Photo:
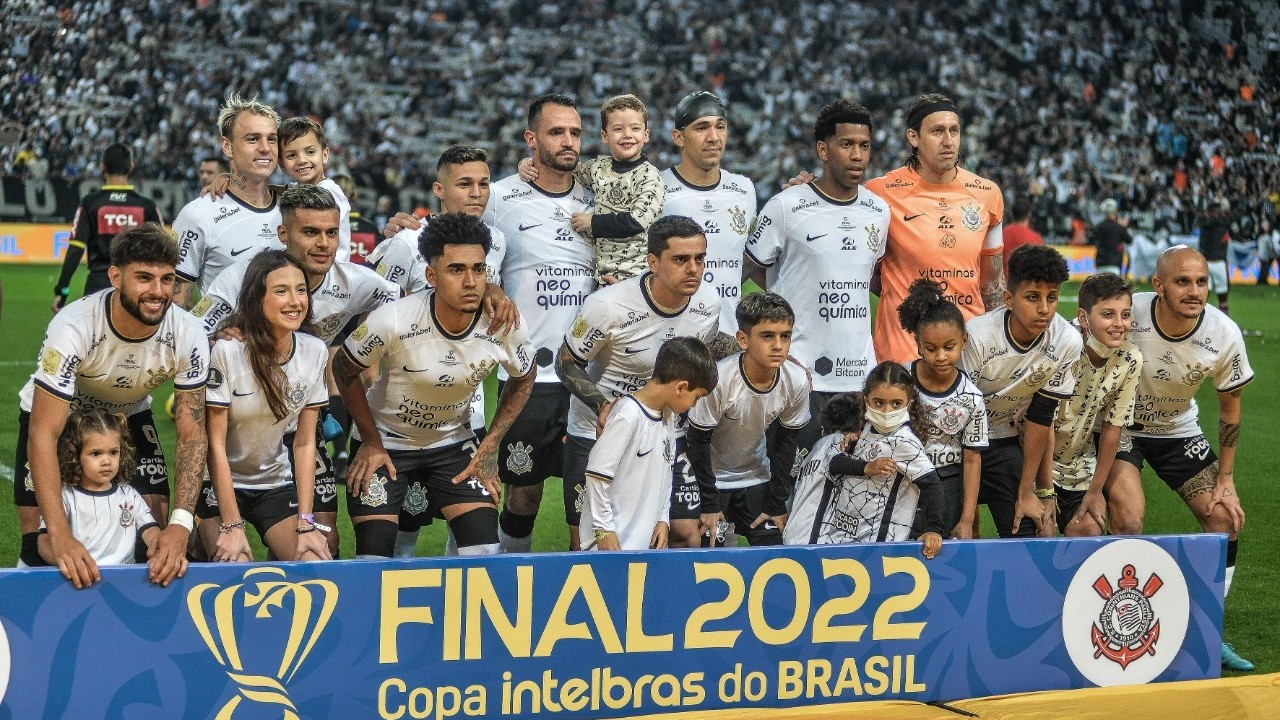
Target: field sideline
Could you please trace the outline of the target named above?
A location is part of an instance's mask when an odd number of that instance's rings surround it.
[[[1258,673],[1280,671],[1280,626],[1271,619],[1277,607],[1273,588],[1280,587],[1280,567],[1274,561],[1280,541],[1280,496],[1275,492],[1280,453],[1276,452],[1274,421],[1280,406],[1280,384],[1276,383],[1280,361],[1280,288],[1244,286],[1232,291],[1232,315],[1250,335],[1246,339],[1250,361],[1258,379],[1244,390],[1242,434],[1235,475],[1249,523],[1241,537],[1239,568],[1227,606],[1225,636],[1243,656],[1256,662]],[[48,317],[58,267],[7,265],[0,269],[6,300],[0,327],[0,395],[8,409],[0,411],[0,490],[0,567],[11,567],[17,558],[18,536],[10,486],[17,433],[17,393],[34,367]],[[1145,530],[1154,533],[1194,532],[1199,528],[1182,502],[1147,470],[1144,475],[1148,506]],[[563,548],[566,542],[558,482],[548,482],[534,540],[534,550],[547,551]],[[165,385],[156,390],[157,431],[172,463],[174,439],[173,425],[164,417],[162,406],[172,386]],[[1216,403],[1212,389],[1207,383],[1197,396],[1202,408],[1201,424],[1216,448]],[[439,523],[425,530],[417,548],[422,555],[440,554],[443,546],[443,526]],[[340,523],[343,532],[342,555],[351,558],[354,546],[344,511]],[[1071,318],[1076,306],[1063,302],[1059,312]],[[983,515],[984,537],[995,535],[988,518]],[[1074,298],[1076,285],[1064,286],[1062,295]],[[83,288],[83,269],[70,286]],[[254,539],[259,559],[264,552]]]

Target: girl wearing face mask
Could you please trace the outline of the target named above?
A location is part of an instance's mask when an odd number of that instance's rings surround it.
[[[914,336],[920,358],[910,364],[925,424],[921,439],[942,484],[942,525],[944,538],[971,539],[975,538],[978,499],[981,471],[981,449],[988,446],[988,427],[983,395],[967,376],[957,370],[956,365],[968,340],[961,311],[945,297],[943,286],[933,281],[921,279],[913,283],[907,296],[897,309],[901,326]],[[924,513],[918,512],[916,534],[923,532]]]
[[[1141,512],[1144,498],[1139,484],[1117,480],[1108,486],[1107,479],[1119,448],[1122,428],[1133,423],[1137,383],[1143,364],[1143,355],[1126,337],[1132,325],[1132,286],[1124,279],[1110,272],[1087,277],[1080,288],[1076,323],[1083,335],[1085,350],[1070,368],[1075,377],[1075,392],[1069,400],[1059,403],[1054,420],[1054,452],[1051,472],[1057,498],[1057,521],[1060,532],[1068,536],[1097,536],[1105,533],[1108,504],[1117,512]]]
[[[930,559],[937,555],[942,543],[941,483],[919,437],[924,425],[914,380],[905,367],[889,360],[875,367],[867,377],[863,397],[865,424],[851,451],[830,453],[830,444],[844,445],[844,434],[831,435],[818,442],[805,465],[826,459],[826,487],[805,514],[812,519],[811,543],[891,542],[907,540],[911,536],[918,503],[924,512],[923,555]],[[802,502],[798,487],[796,506]]]

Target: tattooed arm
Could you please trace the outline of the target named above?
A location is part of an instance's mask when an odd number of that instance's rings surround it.
[[[562,344],[556,360],[556,371],[559,378],[572,395],[588,405],[598,416],[597,435],[602,431],[613,402],[607,399],[594,381],[587,375],[586,364],[579,361],[569,349],[567,345]]]
[[[536,379],[536,366],[522,377],[509,379],[503,386],[489,430],[466,468],[453,479],[454,484],[463,482],[469,477],[476,477],[490,494],[494,504],[498,503],[501,489],[497,461],[501,441],[522,410],[530,396]]]
[[[1219,466],[1217,479],[1209,507],[1210,512],[1217,504],[1222,504],[1230,516],[1233,528],[1237,532],[1243,527],[1245,518],[1235,486],[1233,473],[1241,422],[1241,404],[1242,388],[1232,391],[1218,394],[1219,416],[1218,434],[1219,438]]]
[[[204,474],[208,444],[206,423],[205,391],[203,386],[196,389],[175,391],[174,417],[177,434],[175,457],[173,508],[190,513],[194,511]],[[190,531],[181,525],[170,523],[161,533],[159,538],[149,550],[149,578],[156,583],[166,587],[174,578],[183,576],[186,568],[186,552]]]
[[[365,490],[379,467],[385,467],[391,479],[396,479],[396,471],[376,426],[361,377],[364,370],[353,360],[344,346],[335,354],[331,363],[332,373],[342,399],[353,422],[359,431],[361,440],[360,448],[351,459],[348,467],[347,480],[348,490],[352,497],[357,497]]]
[[[755,261],[750,254],[744,252],[744,256],[742,262],[743,279],[753,281],[763,290],[767,290],[766,269]]]
[[[980,286],[985,312],[989,312],[1003,306],[1003,294],[1006,289],[1006,281],[1004,275],[1003,254],[997,253],[989,255],[983,255],[980,259]]]

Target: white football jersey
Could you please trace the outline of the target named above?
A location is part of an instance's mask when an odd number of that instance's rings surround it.
[[[1132,435],[1140,437],[1191,437],[1201,434],[1195,392],[1206,378],[1212,378],[1214,388],[1220,393],[1237,390],[1252,381],[1254,373],[1249,363],[1241,331],[1234,321],[1214,307],[1206,305],[1195,329],[1186,336],[1174,339],[1164,334],[1154,321],[1155,292],[1133,294],[1133,325],[1128,337],[1142,353],[1143,365],[1137,389]]]
[[[627,395],[620,399],[611,411],[603,433],[592,448],[586,468],[586,481],[580,525],[580,535],[585,550],[595,548],[594,530],[598,529],[615,531],[622,550],[645,550],[649,548],[652,533],[658,521],[669,522],[675,438],[675,419],[673,415],[648,408],[633,396]]]
[[[711,444],[712,461],[718,490],[731,490],[749,487],[770,481],[770,467],[765,434],[775,419],[790,430],[804,427],[810,419],[808,380],[804,370],[791,362],[783,363],[772,386],[765,390],[758,390],[748,381],[742,368],[743,354],[739,353],[718,362],[718,384],[712,392],[698,401],[688,414],[689,426],[713,432]]]
[[[524,327],[535,348],[539,382],[560,382],[554,370],[555,358],[562,340],[587,296],[596,289],[594,246],[570,229],[571,214],[591,211],[593,195],[584,186],[576,182],[570,190],[561,194],[549,193],[513,175],[492,184],[490,198],[484,218],[486,224],[500,231],[504,236],[506,252],[499,269],[504,290],[522,313]]]
[[[720,180],[712,186],[700,186],[691,183],[681,176],[674,167],[660,173],[665,192],[662,216],[687,216],[702,226],[708,243],[705,267],[704,281],[717,289],[721,299],[720,330],[732,336],[737,330],[735,313],[742,286],[742,258],[751,224],[756,217],[757,203],[754,183],[745,176],[721,170]]]
[[[352,319],[399,298],[400,289],[368,268],[358,264],[346,262],[335,262],[319,284],[310,292],[311,320],[318,336],[327,343],[332,341]],[[249,261],[241,261],[222,272],[191,312],[201,321],[206,334],[213,337],[236,309]]]
[[[850,455],[855,458],[869,462],[881,457],[890,457],[897,464],[898,471],[878,476],[836,476],[828,478],[829,490],[824,490],[813,518],[796,530],[809,532],[805,541],[815,544],[834,544],[860,542],[894,542],[908,539],[913,525],[920,493],[915,481],[935,470],[920,441],[905,424],[888,435],[879,433],[868,422]],[[828,465],[836,452],[816,453],[816,446],[814,454],[824,455]],[[837,447],[842,436],[837,435],[835,440]]]
[[[225,447],[233,485],[237,489],[272,489],[289,484],[293,478],[284,436],[296,428],[297,419],[304,408],[325,406],[329,400],[324,375],[329,355],[325,342],[312,336],[295,331],[293,352],[282,366],[285,378],[284,390],[287,412],[279,421],[273,415],[251,366],[247,346],[239,340],[220,340],[215,343],[211,357],[211,368],[206,393],[206,404],[228,409],[228,417]]]
[[[98,566],[135,564],[136,542],[143,531],[157,524],[144,499],[132,486],[122,483],[103,491],[92,491],[76,486],[62,486],[63,507],[68,519],[72,536],[80,541]],[[43,517],[39,523],[42,530],[46,527]]]
[[[962,352],[958,366],[982,393],[986,408],[990,438],[997,439],[1016,436],[1021,416],[1033,396],[1038,392],[1059,400],[1070,398],[1075,388],[1075,377],[1071,368],[1080,355],[1083,344],[1079,331],[1059,315],[1054,315],[1047,329],[1026,348],[1020,347],[1009,334],[1009,309],[1002,307],[965,322],[969,339]]]
[[[745,247],[752,260],[767,269],[768,289],[786,298],[796,315],[791,354],[813,372],[813,390],[824,392],[860,391],[871,368],[876,364],[871,332],[870,282],[875,265],[885,252],[890,216],[889,204],[863,186],[855,199],[842,203],[828,198],[811,183],[790,187],[772,198],[765,206]]]
[[[963,463],[963,450],[984,448],[988,446],[988,426],[983,395],[964,372],[958,372],[956,380],[951,387],[941,393],[930,392],[917,382],[919,403],[928,421],[924,445],[926,453],[936,469]],[[918,360],[912,363],[911,370],[914,377]]]
[[[347,339],[342,349],[360,367],[380,366],[380,376],[366,393],[377,427],[387,449],[405,450],[441,447],[473,438],[470,420],[473,392],[496,366],[504,367],[511,377],[524,377],[534,366],[533,350],[522,326],[500,336],[489,335],[483,313],[477,312],[469,328],[454,336],[440,327],[434,311],[435,292],[428,290],[378,308]]]
[[[621,398],[645,386],[651,377],[659,349],[666,340],[682,336],[692,336],[709,343],[718,333],[719,296],[714,288],[703,282],[683,309],[674,314],[663,313],[649,296],[646,283],[651,274],[647,273],[602,288],[588,297],[579,315],[562,339],[577,361],[587,364],[587,373],[608,400]],[[575,396],[571,401],[567,430],[569,435],[590,439],[596,436],[597,414]]]
[[[182,208],[172,226],[178,240],[180,260],[175,272],[185,281],[197,283],[202,295],[223,271],[235,263],[248,260],[262,250],[282,248],[277,231],[283,220],[275,197],[267,208],[254,208],[228,193],[221,199],[204,196],[194,199]]]
[[[351,209],[351,204],[339,185],[330,178],[326,177],[316,184],[316,186],[328,191],[334,199],[339,211],[339,244],[335,254],[335,260],[342,263],[349,262],[352,254],[350,215]]]
[[[419,251],[419,238],[422,230],[405,229],[379,244],[367,259],[369,265],[383,278],[398,285],[406,295],[416,293],[428,287],[426,276],[427,263]],[[486,257],[488,282],[501,285],[501,278],[499,272],[505,253],[505,236],[495,228],[490,228],[492,246]]]
[[[844,433],[833,433],[818,440],[805,456],[798,471],[791,510],[783,531],[783,543],[789,545],[816,544],[819,540],[820,520],[825,514],[836,479],[830,473],[830,460],[840,453],[840,447],[844,440]]]
[[[55,315],[48,325],[35,372],[19,392],[22,411],[31,411],[35,386],[71,404],[73,410],[103,409],[109,412],[130,415],[149,409],[152,390],[171,378],[177,390],[196,390],[206,385],[209,365],[209,345],[198,321],[185,310],[172,305],[150,336],[132,341],[119,335],[110,319],[111,290],[103,290],[70,303]]]

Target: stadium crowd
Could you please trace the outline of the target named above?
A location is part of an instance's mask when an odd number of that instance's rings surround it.
[[[14,0],[0,8],[0,29],[15,41],[0,51],[5,118],[26,132],[0,152],[2,172],[75,177],[95,173],[99,149],[120,138],[132,142],[142,177],[193,179],[194,163],[217,146],[206,121],[218,108],[210,87],[254,92],[286,114],[322,117],[334,150],[333,171],[350,171],[371,200],[407,185],[427,187],[434,178],[433,158],[447,145],[483,137],[496,176],[511,171],[523,152],[519,112],[524,99],[554,89],[569,92],[589,106],[624,91],[636,92],[652,108],[670,108],[690,86],[709,87],[734,104],[737,141],[728,160],[757,182],[760,200],[806,165],[806,118],[831,96],[854,97],[871,109],[878,126],[875,168],[893,168],[906,156],[898,99],[943,86],[955,92],[966,120],[965,155],[971,168],[998,181],[1007,194],[1036,196],[1033,225],[1051,241],[1064,241],[1101,218],[1099,201],[1112,196],[1140,229],[1189,234],[1212,197],[1229,198],[1239,239],[1253,240],[1280,200],[1276,126],[1280,125],[1280,40],[1273,3],[1134,0],[1123,2],[953,3],[939,8],[905,0],[883,3],[731,2],[708,5],[656,0],[573,3],[526,0],[394,2],[360,6],[331,2],[265,4],[255,0],[202,3]],[[659,166],[674,163],[675,149],[659,141],[651,154]],[[671,121],[662,112],[654,136],[667,138]]]

